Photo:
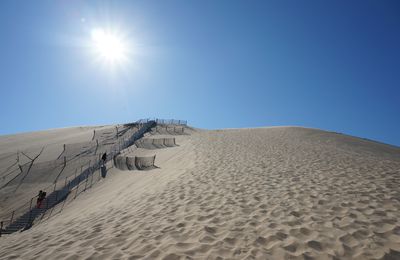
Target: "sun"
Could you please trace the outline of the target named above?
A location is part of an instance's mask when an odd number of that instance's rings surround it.
[[[96,28],[91,30],[92,49],[99,60],[109,65],[116,65],[121,64],[127,61],[128,57],[128,49],[127,44],[122,36],[114,32],[100,28]]]

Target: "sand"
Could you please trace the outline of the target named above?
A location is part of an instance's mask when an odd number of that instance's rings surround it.
[[[400,259],[400,148],[331,132],[295,127],[268,128],[207,131],[194,130],[188,135],[176,135],[176,141],[179,146],[147,151],[156,155],[157,168],[150,171],[121,171],[117,169],[110,169],[107,177],[66,205],[61,212],[35,226],[27,231],[0,238],[0,258],[5,259],[248,259]],[[135,148],[130,155],[135,155]]]
[[[48,171],[44,170],[39,166],[55,160],[62,154],[64,148],[64,144],[71,145],[71,144],[91,142],[93,138],[100,140],[107,140],[108,137],[114,138],[116,127],[121,130],[125,127],[122,125],[109,125],[105,126],[81,127],[75,127],[56,129],[51,130],[0,136],[0,220],[5,216],[3,215],[23,206],[24,212],[29,206],[29,200],[36,195],[40,189],[52,191],[56,177],[61,171],[58,184],[63,186],[65,177],[73,175],[76,168],[80,168],[77,164],[85,164],[84,160],[78,159],[68,162],[66,168],[60,167],[56,167],[52,172],[52,176]],[[19,166],[29,168],[32,159],[35,159],[32,167],[27,174],[21,172]]]

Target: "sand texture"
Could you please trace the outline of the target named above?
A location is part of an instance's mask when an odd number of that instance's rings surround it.
[[[295,127],[274,127],[268,128],[207,131],[193,130],[180,134],[154,131],[145,138],[157,138],[158,133],[163,138],[175,137],[177,147],[147,147],[133,148],[125,153],[131,156],[156,154],[156,167],[148,171],[122,171],[115,168],[108,171],[107,177],[66,205],[61,212],[24,232],[0,238],[0,259],[228,259],[400,259],[400,148],[331,132]]]
[[[107,126],[87,127],[75,127],[28,133],[13,135],[0,136],[0,217],[14,209],[26,204],[41,189],[49,191],[53,186],[56,181],[58,186],[65,184],[64,179],[72,176],[81,171],[81,165],[85,168],[90,161],[94,161],[92,157],[98,158],[99,154],[116,142],[121,141],[127,127],[123,125],[111,125]],[[83,150],[92,148],[91,153],[98,154],[93,156],[85,155],[78,156]],[[119,135],[117,139],[117,128]],[[98,142],[98,147],[96,148],[96,142]]]

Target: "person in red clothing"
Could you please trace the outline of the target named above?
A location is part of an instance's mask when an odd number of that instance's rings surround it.
[[[44,199],[43,193],[45,193],[41,190],[40,189],[37,199],[37,208],[40,208],[41,204]]]

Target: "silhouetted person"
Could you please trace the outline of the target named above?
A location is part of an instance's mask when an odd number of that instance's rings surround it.
[[[41,208],[40,207],[41,202],[42,190],[40,190],[38,195],[37,198],[37,208]]]
[[[46,192],[44,192],[41,190],[40,190],[38,195],[37,202],[37,208],[40,208],[42,203],[46,196]]]
[[[108,154],[104,153],[101,158],[102,160],[102,166],[106,166],[105,165],[107,159],[107,155]]]

